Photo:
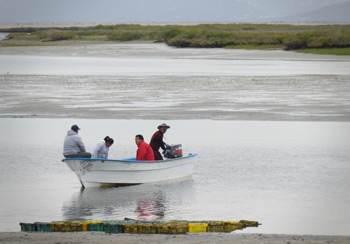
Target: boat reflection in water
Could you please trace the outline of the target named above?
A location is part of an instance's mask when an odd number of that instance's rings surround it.
[[[152,220],[162,220],[164,217],[165,208],[164,204],[164,200],[162,197],[165,195],[160,194],[156,196],[153,196],[156,198],[151,198],[143,200],[140,200],[137,205],[135,212],[138,213],[138,219],[151,221]]]
[[[187,205],[186,201],[193,195],[193,181],[191,176],[181,180],[175,180],[165,183],[154,183],[128,186],[103,188],[88,188],[82,189],[78,192],[72,195],[71,198],[64,202],[62,209],[64,220],[78,220],[82,221],[89,220],[113,220],[129,218],[144,220],[160,220],[172,218],[175,213],[181,215],[181,208]]]

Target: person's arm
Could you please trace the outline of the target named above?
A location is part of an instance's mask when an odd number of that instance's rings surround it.
[[[108,158],[109,149],[107,149],[105,157],[105,159],[109,159]]]
[[[93,158],[98,158],[99,156],[99,152],[102,150],[103,146],[103,145],[100,141],[96,146],[93,152]]]
[[[157,144],[164,150],[166,150],[165,143],[163,141],[163,137],[161,133],[158,133],[156,137]]]
[[[79,137],[77,137],[76,143],[77,141],[78,147],[79,147],[81,152],[86,152],[85,146],[81,138]]]
[[[146,156],[147,152],[146,148],[140,145],[137,151],[137,156],[136,160],[139,160],[144,161]]]
[[[166,148],[165,144],[163,140],[161,140],[160,143],[160,147],[164,150],[166,150]]]

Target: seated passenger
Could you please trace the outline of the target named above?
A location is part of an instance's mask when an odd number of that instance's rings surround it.
[[[149,144],[148,144],[144,141],[144,137],[141,135],[139,134],[135,136],[135,142],[138,147],[137,152],[136,160],[139,161],[154,161],[154,154],[152,149]]]
[[[80,129],[77,125],[73,125],[69,131],[68,131],[64,141],[63,152],[64,157],[69,158],[79,157],[80,158],[91,158],[91,153],[87,152],[86,151],[85,146],[81,138],[78,134],[78,133]]]
[[[95,148],[93,153],[92,158],[100,158],[107,159],[108,157],[109,148],[114,142],[114,140],[108,136],[107,136],[97,144]]]

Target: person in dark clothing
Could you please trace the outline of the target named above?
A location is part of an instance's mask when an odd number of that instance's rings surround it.
[[[163,137],[167,130],[168,128],[169,130],[170,126],[164,123],[158,126],[158,131],[155,132],[152,137],[150,142],[150,146],[152,147],[154,154],[155,161],[156,160],[163,160],[163,158],[160,152],[159,153],[159,148],[161,148],[166,151],[166,147],[164,142],[163,141]]]

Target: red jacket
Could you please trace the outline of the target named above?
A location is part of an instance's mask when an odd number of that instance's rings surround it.
[[[138,144],[137,155],[136,160],[143,161],[154,161],[154,154],[152,149],[146,142],[142,141]]]

